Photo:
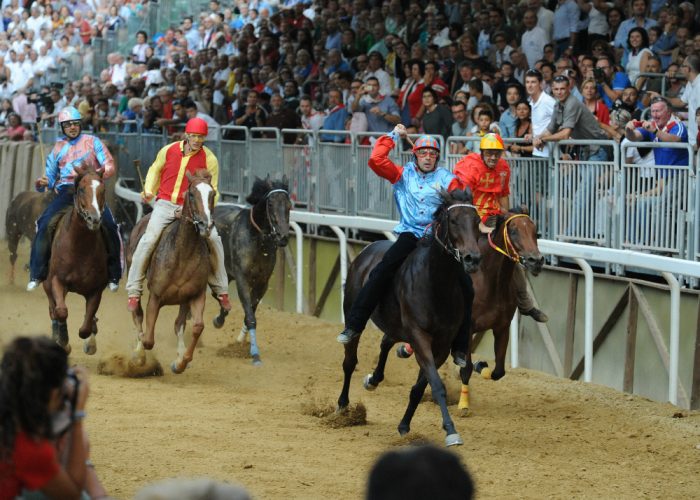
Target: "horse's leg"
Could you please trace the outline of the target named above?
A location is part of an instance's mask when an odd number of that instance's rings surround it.
[[[177,354],[177,359],[172,363],[171,368],[174,373],[181,373],[184,369],[176,372],[175,367],[182,363],[186,350],[184,335],[187,317],[190,310],[190,304],[180,304],[179,311],[174,326],[174,330],[178,341]]]
[[[351,378],[357,364],[358,363],[357,352],[360,337],[357,337],[344,346],[344,359],[342,364],[344,375],[344,379],[342,389],[338,401],[338,411],[344,410],[349,404],[349,390]]]
[[[52,339],[60,345],[60,323],[55,314],[55,308],[56,304],[51,290],[50,284],[48,281],[44,281],[43,286],[44,291],[47,297],[49,304],[49,315],[51,320],[52,328]]]
[[[79,329],[79,337],[85,339],[83,349],[86,354],[93,355],[96,351],[96,341],[95,337],[96,329],[96,320],[95,316],[101,302],[102,292],[100,291],[86,298],[86,310],[83,324]]]
[[[380,347],[380,353],[378,362],[373,373],[366,376],[363,384],[365,389],[371,391],[375,390],[384,379],[384,372],[389,353],[395,342],[395,341],[385,334],[382,339]]]
[[[471,357],[471,352],[467,352],[466,355],[467,366],[460,368],[459,374],[462,384],[458,408],[461,412],[461,416],[467,416],[469,413],[469,383],[474,367]]]
[[[17,250],[19,242],[21,238],[21,230],[20,232],[17,222],[7,225],[7,238],[10,257],[9,281],[10,284],[14,284],[15,280],[15,268],[17,257]]]
[[[410,431],[410,423],[417,408],[424,394],[428,381],[424,374],[422,369],[420,369],[416,383],[412,387],[409,396],[409,403],[402,419],[398,427],[399,434],[403,436]]]
[[[491,380],[498,380],[505,375],[505,361],[509,338],[509,332],[507,327],[493,330],[494,340],[495,366],[491,373]]]
[[[182,373],[185,369],[193,357],[194,350],[204,328],[203,317],[206,295],[206,288],[200,295],[190,302],[190,310],[192,317],[192,338],[188,347],[183,356],[171,364],[171,370],[175,373]],[[187,312],[187,308],[185,306],[185,316]]]
[[[434,360],[430,342],[427,334],[421,333],[412,344],[416,354],[416,358],[431,387],[432,396],[439,404],[441,411],[443,424],[443,428],[446,433],[446,445],[450,446],[463,444],[462,439],[456,431],[454,424],[451,418],[447,407],[445,387],[440,377]]]
[[[141,339],[144,348],[148,350],[153,349],[154,345],[154,336],[155,326],[161,305],[160,304],[160,300],[152,292],[149,296],[149,300],[147,305],[146,318],[146,331],[141,333]]]
[[[236,276],[236,283],[239,299],[242,305],[244,312],[244,326],[249,334],[250,344],[250,353],[253,359],[253,365],[259,365],[262,363],[257,342],[256,329],[257,324],[255,314],[255,310],[260,299],[252,294],[252,290],[243,276]]]
[[[144,312],[140,300],[136,310],[132,312],[132,320],[136,330],[136,346],[132,357],[141,365],[145,364],[146,358],[144,346],[142,341],[143,333],[143,326]]]
[[[58,323],[58,334],[57,343],[63,347],[69,354],[71,350],[67,328],[67,322],[68,310],[65,302],[65,298],[67,291],[57,277],[53,276],[50,281],[45,279],[43,286],[48,296],[50,294],[53,301],[54,318]]]

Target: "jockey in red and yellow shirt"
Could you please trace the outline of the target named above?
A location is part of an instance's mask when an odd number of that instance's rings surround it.
[[[509,209],[509,195],[510,169],[506,161],[501,157],[504,150],[503,140],[496,134],[490,133],[485,135],[480,142],[480,153],[472,153],[462,158],[455,166],[454,173],[464,185],[469,187],[472,191],[474,203],[477,207],[483,222],[490,216],[499,214]]]

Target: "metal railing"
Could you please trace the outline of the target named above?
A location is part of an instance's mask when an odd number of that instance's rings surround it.
[[[556,241],[581,243],[611,248],[637,250],[700,261],[700,223],[695,221],[695,214],[700,212],[699,187],[695,170],[700,158],[691,154],[687,165],[646,167],[625,162],[627,149],[635,146],[692,149],[686,144],[631,143],[623,148],[613,141],[582,141],[568,140],[556,144],[554,158],[505,156],[511,168],[511,207],[526,205],[538,226],[540,237]],[[397,219],[391,184],[378,177],[367,166],[373,142],[381,134],[326,131],[313,132],[305,130],[222,126],[215,132],[218,139],[205,143],[218,156],[220,167],[219,189],[224,200],[243,203],[256,177],[288,178],[291,196],[299,210],[383,219]],[[139,182],[132,160],[140,158],[144,173],[160,149],[172,140],[165,130],[162,134],[126,132],[123,124],[112,124],[107,132],[98,134],[108,142],[120,168],[120,176],[135,185]],[[442,146],[445,153],[441,163],[451,169],[462,156],[448,152],[455,142],[467,143],[479,139],[450,137]],[[396,164],[405,164],[412,156],[409,144],[398,144],[389,156]],[[58,135],[56,129],[44,126],[40,130],[47,150]],[[345,142],[322,142],[319,137],[330,132],[343,138]],[[664,187],[657,196],[638,196],[661,183]],[[587,149],[591,146],[603,147],[607,152],[604,159]],[[560,153],[576,148],[571,159],[561,159]]]

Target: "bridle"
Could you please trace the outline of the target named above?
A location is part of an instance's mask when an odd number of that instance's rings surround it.
[[[439,236],[439,223],[435,233],[434,238],[447,253],[451,256],[458,262],[462,262],[462,257],[460,252],[453,244],[451,240],[447,236],[446,243],[441,240]],[[451,209],[459,207],[464,208],[473,208],[478,214],[478,210],[475,205],[464,203],[459,203],[451,205],[445,210],[446,215]]]
[[[283,193],[291,201],[288,190],[278,188],[270,190],[264,197],[265,205],[265,211],[267,220],[270,227],[270,234],[266,234],[255,221],[253,215],[253,209],[252,207],[249,213],[249,218],[252,226],[264,237],[271,238],[281,234],[279,230],[274,224],[270,215],[269,204],[271,195],[277,193]]]
[[[490,232],[488,235],[489,244],[493,249],[502,254],[514,262],[524,266],[523,259],[518,253],[509,236],[507,231],[509,222],[510,222],[514,219],[524,217],[531,218],[526,214],[517,214],[509,217],[503,224],[503,233],[505,250],[499,247],[494,243]]]
[[[85,222],[89,225],[95,224],[95,222],[87,210],[83,209],[79,201],[80,196],[78,194],[81,188],[79,182],[82,182],[84,176],[79,179],[81,180],[75,185],[74,202],[74,207],[76,211]],[[103,209],[101,209],[99,217],[96,222],[98,225],[101,223],[103,215]]]
[[[201,226],[205,226],[207,234],[210,232],[214,224],[213,217],[211,222],[207,225],[195,214],[191,202],[187,199],[187,206],[189,214],[183,213],[181,218],[188,222],[191,222],[197,229]],[[187,193],[188,197],[191,195],[191,190],[195,184],[195,183],[190,182]],[[204,202],[206,200],[201,200]]]

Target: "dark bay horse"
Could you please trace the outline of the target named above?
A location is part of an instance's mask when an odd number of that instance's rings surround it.
[[[214,214],[216,225],[223,242],[228,280],[235,280],[239,299],[244,311],[244,325],[236,341],[243,342],[247,333],[250,339],[250,351],[254,365],[262,364],[256,337],[257,324],[255,314],[260,301],[267,290],[269,279],[275,267],[277,248],[287,246],[289,230],[289,216],[291,205],[286,175],[281,181],[271,181],[269,175],[265,180],[256,178],[251,193],[245,200],[253,207],[244,209],[228,206],[220,206],[215,209]],[[228,311],[221,309],[219,316],[214,319],[214,326],[218,328],[223,326]]]
[[[180,218],[174,221],[164,229],[151,257],[147,273],[148,287],[150,292],[146,315],[146,332],[143,331],[144,312],[140,303],[132,315],[137,332],[136,356],[145,360],[145,349],[153,349],[155,325],[161,307],[165,305],[179,305],[179,312],[175,322],[175,333],[178,338],[178,358],[171,363],[171,370],[175,373],[182,373],[192,359],[195,347],[204,328],[203,317],[208,279],[210,272],[210,253],[207,238],[213,226],[212,214],[214,205],[215,192],[211,184],[211,175],[205,170],[200,170],[194,176],[187,172],[189,183]],[[127,252],[127,261],[129,265],[137,245],[145,230],[151,214],[140,220],[134,228]],[[185,348],[184,333],[188,312],[193,318],[191,343]]]
[[[472,332],[482,332],[492,329],[494,336],[495,366],[489,378],[497,380],[505,376],[505,360],[509,339],[509,326],[517,308],[516,291],[513,285],[513,275],[516,266],[521,265],[535,276],[539,274],[545,261],[537,246],[537,228],[535,222],[530,218],[526,209],[522,209],[498,216],[496,226],[492,233],[482,236],[479,241],[482,258],[479,270],[472,275],[475,294],[472,312]],[[471,358],[467,356],[467,367],[460,369],[460,377],[463,384],[458,408],[464,411],[469,409],[468,386],[473,369]]]
[[[471,191],[441,192],[443,202],[434,215],[433,234],[410,255],[399,269],[387,294],[378,305],[371,318],[384,333],[379,360],[374,372],[365,379],[365,389],[374,390],[384,378],[384,369],[390,349],[397,341],[408,341],[413,346],[420,369],[416,383],[410,391],[409,405],[398,427],[401,436],[409,432],[410,422],[429,382],[433,397],[440,405],[447,446],[463,444],[447,409],[445,389],[437,370],[446,360],[450,352],[451,345],[465,314],[463,294],[460,287],[458,273],[474,271],[479,264],[480,252],[477,242],[479,235],[479,217],[472,201]],[[343,307],[346,315],[370,272],[379,262],[392,243],[386,240],[373,243],[363,250],[349,268]],[[358,361],[357,352],[359,341],[358,337],[345,345],[345,354],[343,363],[344,381],[338,404],[340,412],[348,406],[350,381]]]
[[[6,214],[6,222],[7,240],[10,257],[9,283],[13,285],[15,277],[15,265],[17,258],[17,251],[19,242],[23,236],[32,242],[36,233],[36,221],[48,206],[55,196],[55,192],[49,189],[45,192],[41,193],[34,191],[27,191],[17,194],[8,207]]]
[[[70,353],[70,348],[66,321],[68,314],[65,298],[68,292],[78,293],[86,298],[86,310],[83,323],[78,332],[80,338],[85,339],[84,350],[87,354],[94,354],[96,350],[97,319],[96,314],[100,304],[103,291],[108,284],[107,251],[101,227],[101,222],[105,204],[105,189],[101,172],[96,172],[94,166],[83,165],[76,168],[74,204],[58,221],[52,243],[48,274],[43,286],[49,301],[49,311],[52,322],[52,333],[55,340]]]

